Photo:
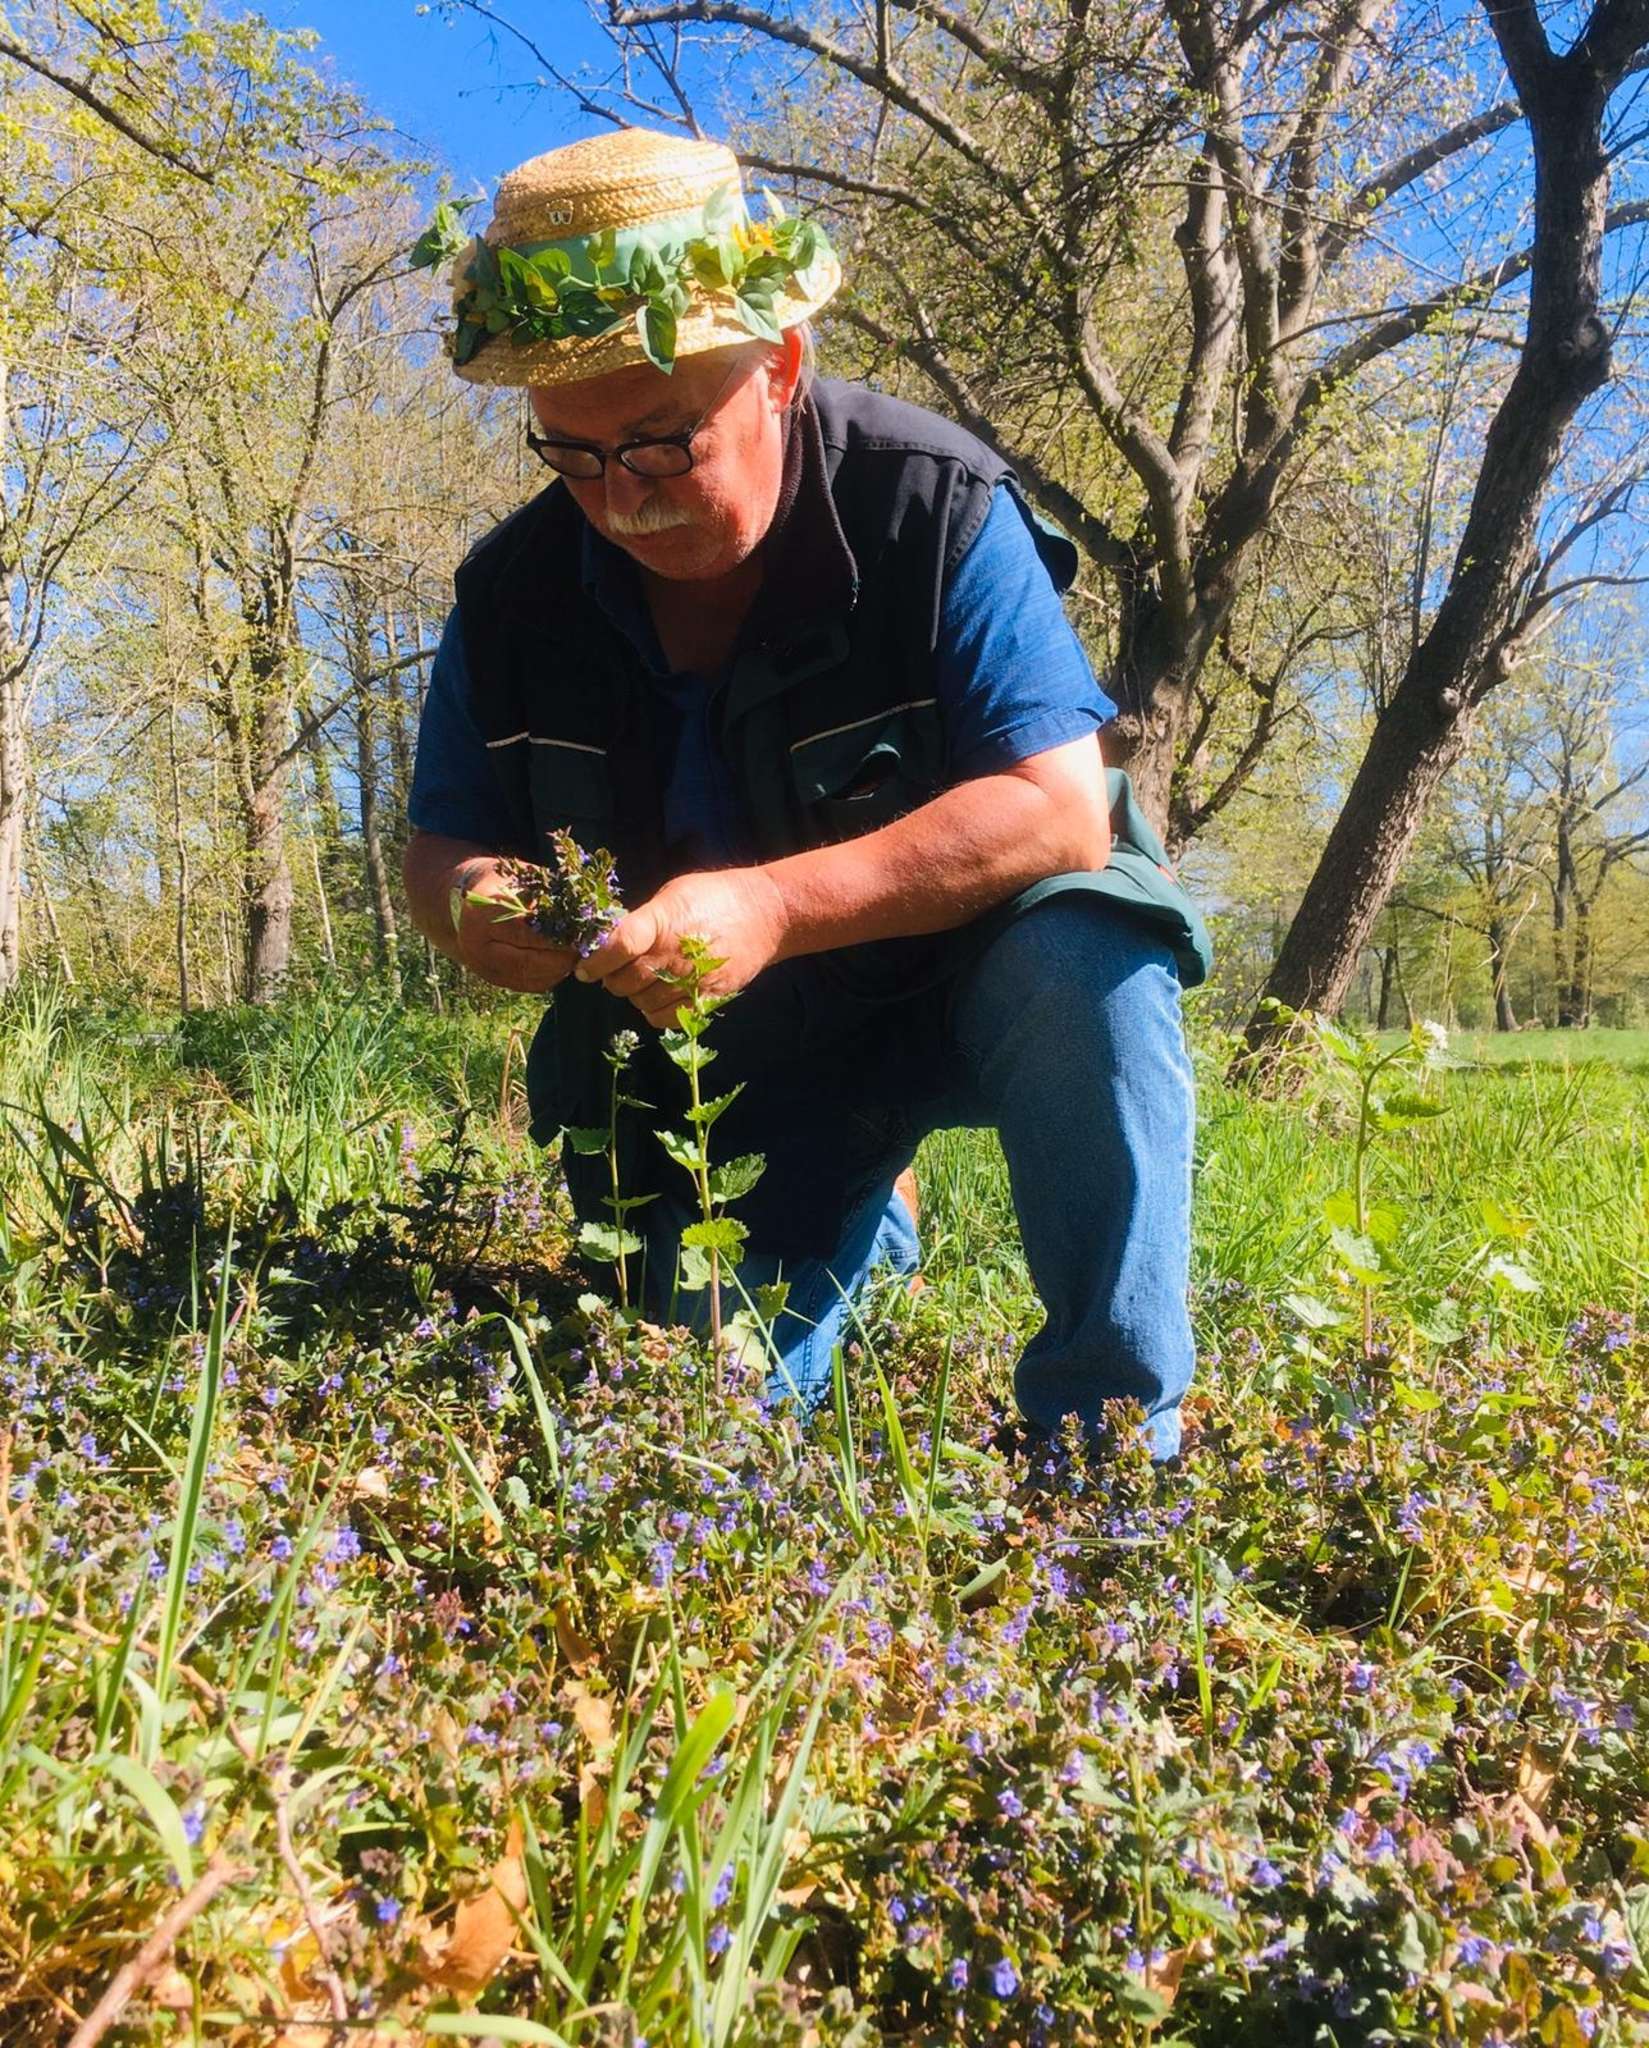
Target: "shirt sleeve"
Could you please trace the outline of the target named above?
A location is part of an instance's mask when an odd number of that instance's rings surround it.
[[[499,843],[499,820],[507,814],[505,796],[471,707],[469,679],[456,607],[448,616],[434,661],[420,723],[408,810],[409,820],[416,829],[491,846]]]
[[[999,485],[983,525],[949,578],[943,595],[936,656],[936,691],[945,720],[950,773],[957,782],[992,772],[1095,731],[1115,716],[1116,706],[1100,688],[1037,549],[1028,513],[1008,487]]]

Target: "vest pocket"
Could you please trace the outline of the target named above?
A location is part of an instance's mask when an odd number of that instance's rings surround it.
[[[790,760],[797,796],[812,828],[808,836],[815,844],[845,841],[890,823],[938,793],[942,756],[942,732],[937,703],[928,698],[809,736],[791,744]]]
[[[531,793],[535,828],[540,840],[549,830],[568,829],[581,841],[599,836],[599,829],[612,819],[613,807],[611,779],[605,750],[533,736],[529,744]]]

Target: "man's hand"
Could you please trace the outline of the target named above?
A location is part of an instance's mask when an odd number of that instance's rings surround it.
[[[660,1029],[674,1021],[684,993],[660,978],[662,974],[681,974],[688,965],[680,947],[683,936],[700,936],[723,965],[704,982],[707,991],[728,995],[744,988],[779,955],[787,930],[782,897],[762,867],[686,874],[667,883],[650,900],[629,913],[602,944],[576,967],[577,978],[603,985],[611,993],[628,999],[649,1023]]]
[[[456,958],[465,968],[494,985],[523,993],[546,994],[567,977],[579,957],[574,949],[556,945],[532,928],[526,918],[506,915],[505,908],[514,895],[497,859],[468,862],[455,874],[449,890],[448,913],[456,944]]]
[[[498,858],[469,842],[418,832],[408,844],[403,871],[416,924],[443,954],[493,985],[523,993],[546,994],[567,977],[576,961],[576,951],[557,945],[530,929],[526,919],[505,917],[487,904],[468,901],[472,895],[507,903],[511,893]]]

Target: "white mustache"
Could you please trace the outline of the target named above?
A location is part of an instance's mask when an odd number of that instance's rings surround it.
[[[609,507],[604,515],[609,533],[616,537],[636,537],[656,534],[682,527],[691,523],[686,514],[656,499],[644,501],[632,514],[621,513]]]

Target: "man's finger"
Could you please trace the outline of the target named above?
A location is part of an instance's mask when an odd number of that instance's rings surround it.
[[[610,994],[624,998],[643,996],[658,985],[659,978],[653,967],[645,959],[620,968],[604,979],[603,985]]]
[[[651,950],[656,934],[657,919],[647,906],[642,906],[622,920],[612,933],[580,963],[575,973],[580,980],[611,984],[612,977]]]
[[[656,982],[630,999],[649,1025],[661,1027],[674,1021],[683,999],[682,993],[666,984]]]

